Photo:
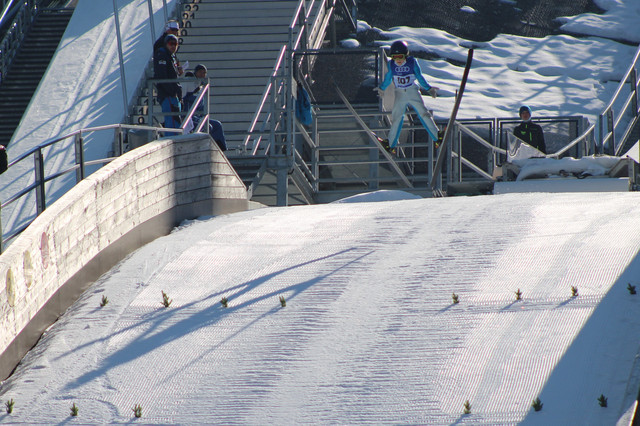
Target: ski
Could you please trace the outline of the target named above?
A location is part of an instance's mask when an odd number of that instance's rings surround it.
[[[472,62],[474,49],[473,48],[468,50],[468,55],[463,75],[458,93],[456,97],[453,109],[450,118],[446,127],[442,142],[440,146],[435,166],[430,181],[430,189],[434,192],[437,180],[437,177],[440,173],[443,164],[446,151],[451,138],[451,134],[464,91]],[[438,195],[442,195],[442,191],[438,191]]]

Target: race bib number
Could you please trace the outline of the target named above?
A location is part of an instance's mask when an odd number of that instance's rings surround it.
[[[413,74],[409,74],[407,75],[397,76],[399,75],[394,76],[394,83],[396,87],[401,88],[405,88],[409,87],[413,85],[415,80],[415,76]]]

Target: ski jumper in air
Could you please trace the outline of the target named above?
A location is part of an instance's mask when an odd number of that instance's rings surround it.
[[[391,119],[392,123],[389,132],[389,146],[392,151],[397,145],[407,106],[410,105],[415,109],[422,124],[433,141],[438,141],[438,129],[431,114],[426,107],[419,90],[419,86],[423,87],[432,97],[436,98],[438,88],[430,86],[423,76],[419,65],[415,58],[409,55],[408,45],[403,41],[396,41],[391,46],[390,52],[391,58],[388,62],[387,72],[385,78],[380,87],[375,89],[381,95],[386,88],[393,82],[395,86],[395,99]]]

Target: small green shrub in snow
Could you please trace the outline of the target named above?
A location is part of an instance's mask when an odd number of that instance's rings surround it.
[[[13,398],[9,400],[5,403],[6,408],[6,412],[9,414],[11,414],[13,410],[14,404],[15,403],[13,399]]]
[[[220,302],[221,303],[223,307],[227,308],[228,306],[228,299],[227,297],[223,297]]]
[[[284,296],[279,296],[279,300],[281,305],[281,307],[286,307],[286,300]]]
[[[631,295],[635,295],[636,293],[636,286],[632,286],[629,282],[627,288]]]
[[[74,403],[73,404],[71,408],[71,416],[78,416],[79,410],[78,406]]]
[[[140,404],[136,404],[133,409],[134,415],[136,418],[140,418],[142,415],[142,408]]]
[[[577,297],[578,295],[578,291],[577,287],[573,286],[571,286],[571,296],[573,297]]]
[[[466,400],[464,404],[463,405],[464,410],[464,414],[470,414],[471,412],[471,405],[469,401],[470,400]]]
[[[608,399],[602,394],[601,395],[598,399],[599,405],[602,407],[607,407],[607,403]]]
[[[453,292],[452,297],[453,304],[458,304],[459,302],[459,296]]]
[[[535,398],[537,399],[533,400],[532,406],[534,409],[534,411],[539,411],[542,409],[543,405],[543,404],[539,398]]]
[[[109,302],[108,298],[104,295],[103,295],[101,300],[100,307],[102,307],[106,306]]]
[[[162,305],[166,308],[170,306],[172,302],[172,301],[164,291],[160,291],[162,292],[162,299],[163,297]]]
[[[515,293],[516,297],[516,300],[521,300],[522,298],[522,294],[523,294],[520,290],[519,288]]]

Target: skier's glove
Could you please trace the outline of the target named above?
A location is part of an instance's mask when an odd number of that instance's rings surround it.
[[[437,97],[439,88],[435,87],[431,87],[427,92],[432,98],[436,98]]]
[[[384,91],[384,90],[379,87],[375,87],[374,89],[375,93],[376,91],[379,97],[383,97]]]

